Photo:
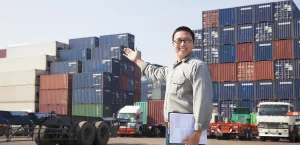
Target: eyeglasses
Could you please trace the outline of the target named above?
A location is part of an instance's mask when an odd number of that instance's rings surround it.
[[[194,41],[192,40],[185,40],[177,39],[172,42],[174,42],[178,44],[181,44],[182,42],[186,43],[190,43]]]

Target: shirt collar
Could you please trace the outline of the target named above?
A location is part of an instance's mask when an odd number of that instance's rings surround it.
[[[188,60],[194,56],[194,54],[192,53],[190,54],[180,61],[175,61],[174,65],[172,66],[175,66],[181,63],[181,62],[185,62],[184,63],[188,61]]]

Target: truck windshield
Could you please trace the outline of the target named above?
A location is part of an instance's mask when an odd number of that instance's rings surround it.
[[[134,113],[119,113],[118,118],[127,119],[129,119],[129,122],[136,122],[136,114]]]
[[[288,111],[288,107],[290,106],[286,105],[260,105],[258,114],[261,116],[286,116],[286,115]]]

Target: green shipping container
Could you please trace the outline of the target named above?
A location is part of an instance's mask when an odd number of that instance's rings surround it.
[[[147,102],[137,102],[136,101],[135,106],[140,106],[142,109],[143,115],[142,116],[143,124],[147,124],[147,120],[148,112]]]
[[[84,116],[95,117],[112,117],[111,109],[110,105],[96,104],[72,104],[72,115]],[[104,108],[104,112],[103,110]]]
[[[253,124],[257,124],[257,122],[256,118],[257,114],[256,113],[252,113],[250,114],[251,116],[251,123]]]

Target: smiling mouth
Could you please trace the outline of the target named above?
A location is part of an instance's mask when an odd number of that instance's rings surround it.
[[[178,50],[182,51],[186,51],[188,49],[184,48],[182,48]]]

